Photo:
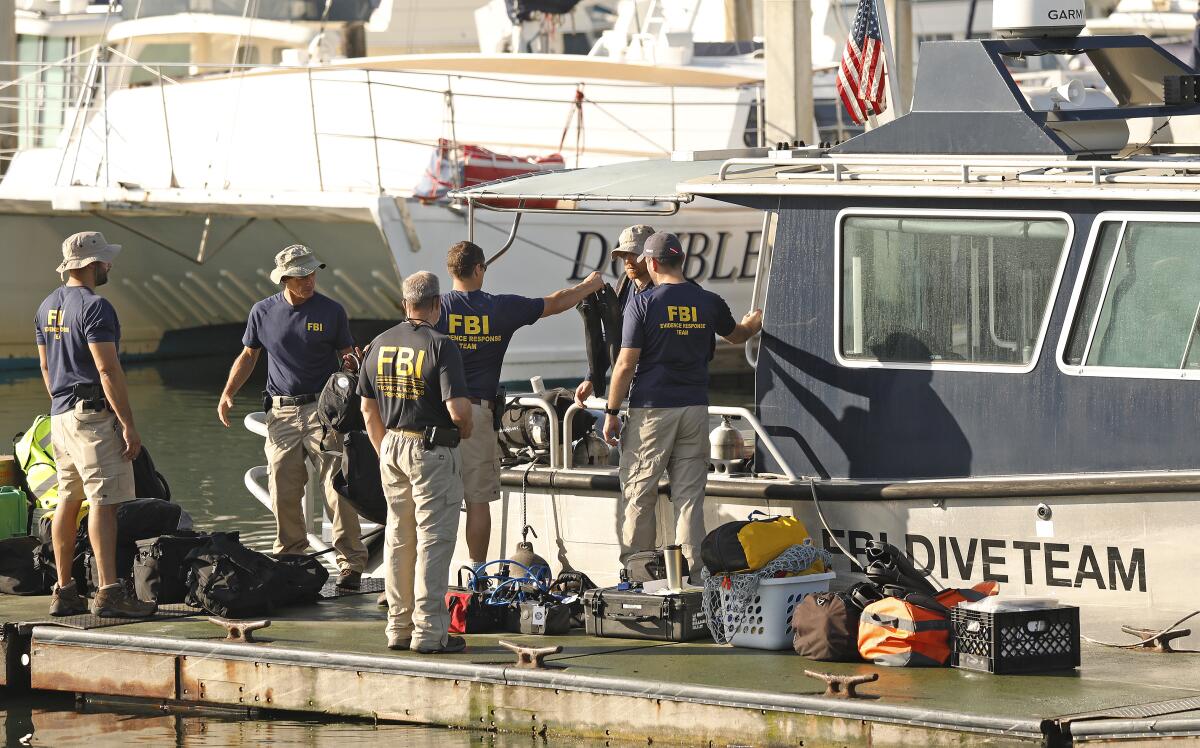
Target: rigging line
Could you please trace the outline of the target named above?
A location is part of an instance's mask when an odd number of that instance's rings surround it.
[[[574,258],[528,239],[517,240],[553,256],[564,260],[574,265],[576,260]],[[477,218],[476,224],[486,227],[503,234],[507,234],[509,230],[500,228],[500,227]],[[604,271],[603,265],[600,270]]]
[[[225,148],[225,177],[222,181],[222,188],[228,187],[229,164],[232,156],[233,144],[240,112],[240,108],[248,66],[243,66],[239,68],[237,92],[234,99],[229,130],[230,134],[230,141]],[[246,22],[245,26],[240,28],[233,47],[230,74],[235,70],[234,66],[238,66],[238,58],[242,45],[243,38],[251,35],[258,8],[258,0],[245,0],[242,16],[242,20]],[[208,169],[209,175],[208,184],[211,185],[212,170],[215,165],[215,151],[209,162]],[[249,13],[253,4],[254,14]]]
[[[818,495],[814,478],[809,478],[809,484],[810,490],[813,501],[818,517],[829,536],[839,550],[849,561],[854,566],[858,567],[860,571],[866,573],[866,568],[859,562],[857,558],[849,553],[833,532],[826,520],[823,513]]]
[[[585,97],[585,101],[607,116],[620,126],[649,144],[656,149],[667,155],[670,155],[670,150],[666,149],[642,133],[630,126],[613,115],[594,101]]]
[[[1166,120],[1157,128],[1153,131],[1145,142],[1126,155],[1126,158],[1135,155],[1140,151],[1152,143],[1154,137],[1171,123],[1172,117],[1168,116]]]

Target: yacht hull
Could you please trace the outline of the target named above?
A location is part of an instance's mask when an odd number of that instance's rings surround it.
[[[467,237],[465,216],[444,206],[399,198],[366,196],[358,207],[272,209],[225,205],[179,207],[111,206],[73,212],[55,211],[48,206],[8,201],[0,209],[0,233],[21,239],[0,249],[0,260],[9,271],[0,282],[0,368],[30,368],[38,364],[32,331],[35,308],[60,281],[54,272],[62,239],[77,231],[97,229],[124,248],[102,293],[114,302],[122,319],[122,350],[129,357],[162,358],[235,352],[249,306],[276,290],[267,277],[274,253],[291,243],[306,243],[329,265],[318,281],[321,290],[342,303],[361,330],[374,330],[400,317],[400,279],[417,270],[434,271],[448,287],[444,258],[448,246]],[[524,218],[512,249],[489,270],[487,290],[541,297],[578,281],[600,268],[614,284],[621,269],[610,262],[607,254],[623,227],[640,220],[680,233],[690,250],[689,275],[724,296],[737,314],[749,308],[762,222],[753,211],[710,204],[667,217],[529,215]],[[570,312],[544,320],[513,338],[504,375],[507,380],[525,380],[536,373],[549,381],[581,378],[587,369],[579,317]],[[512,214],[479,212],[475,239],[490,255],[506,242]],[[726,346],[718,360],[724,370],[746,368],[740,351]]]

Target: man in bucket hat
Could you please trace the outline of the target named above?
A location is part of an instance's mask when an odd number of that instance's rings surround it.
[[[337,460],[327,447],[336,434],[326,435],[317,417],[317,399],[327,379],[339,369],[339,362],[348,354],[355,353],[346,312],[340,304],[316,291],[316,275],[324,266],[307,247],[297,244],[284,249],[276,255],[270,280],[283,286],[281,292],[256,303],[250,312],[243,340],[243,349],[234,362],[218,406],[219,419],[228,428],[233,399],[253,371],[262,349],[268,352],[268,378],[263,400],[268,434],[265,449],[268,462],[270,495],[277,524],[277,535],[273,549],[276,554],[301,554],[309,548],[302,502],[308,478],[305,458],[316,468],[333,528],[333,543],[340,572],[337,586],[357,590],[367,558],[358,514],[331,486]]]
[[[637,224],[624,229],[620,235],[616,246],[611,250],[610,255],[613,262],[622,261],[625,274],[620,280],[616,293],[620,309],[624,312],[631,300],[654,285],[641,255],[647,238],[656,232],[649,225]],[[585,400],[595,392],[595,383],[607,381],[608,369],[598,372],[589,370],[583,381],[578,385],[575,391],[576,401],[582,406]]]
[[[91,612],[103,617],[145,618],[155,613],[155,603],[138,601],[116,575],[117,505],[136,498],[132,461],[141,450],[141,440],[133,420],[124,374],[118,357],[120,326],[113,304],[95,293],[95,288],[105,284],[120,246],[108,243],[100,232],[81,232],[68,237],[62,244],[63,261],[56,270],[67,281],[42,302],[35,319],[35,333],[43,378],[51,400],[51,436],[56,458],[59,500],[52,522],[52,537],[58,577],[49,607],[52,617],[85,614],[89,606],[71,576],[79,514],[84,500],[89,500],[88,525],[90,543],[98,564],[99,588],[91,603]]]

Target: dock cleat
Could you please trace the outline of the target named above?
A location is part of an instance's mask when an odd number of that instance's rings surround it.
[[[49,614],[55,617],[63,617],[83,614],[88,612],[88,600],[83,596],[79,594],[76,584],[73,582],[65,587],[55,586],[51,600]]]
[[[142,601],[132,595],[124,582],[98,590],[91,602],[91,612],[95,615],[102,618],[147,618],[154,615],[157,609],[157,603]]]

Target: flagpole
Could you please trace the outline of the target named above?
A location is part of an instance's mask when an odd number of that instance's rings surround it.
[[[901,100],[899,84],[899,75],[895,63],[896,58],[894,53],[885,0],[873,0],[880,29],[884,50],[888,83],[894,110],[897,117],[902,116],[907,113],[907,105]]]

